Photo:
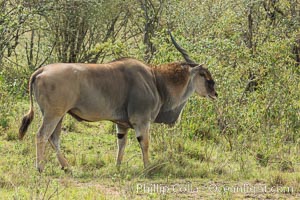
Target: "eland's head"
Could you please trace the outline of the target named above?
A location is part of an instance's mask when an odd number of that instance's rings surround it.
[[[189,66],[191,75],[194,81],[194,85],[196,93],[200,96],[205,97],[207,97],[211,99],[216,99],[218,95],[216,91],[215,90],[215,82],[213,79],[211,74],[208,69],[203,66],[203,64],[199,64],[195,62],[195,61],[191,59],[185,49],[182,48],[175,40],[170,31],[169,30],[169,34],[171,38],[172,42],[176,48],[182,55],[187,63],[185,63]]]

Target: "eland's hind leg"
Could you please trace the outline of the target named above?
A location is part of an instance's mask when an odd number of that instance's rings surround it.
[[[54,131],[50,137],[49,140],[49,142],[55,151],[59,162],[61,165],[63,170],[67,170],[69,166],[68,162],[67,161],[63,155],[60,150],[60,136],[61,132],[62,118],[58,123]]]
[[[36,166],[39,172],[42,172],[44,168],[45,163],[44,159],[45,147],[48,140],[57,126],[62,117],[63,116],[58,116],[45,113],[43,118],[43,122],[41,127],[40,128],[36,137],[36,153],[37,157]]]

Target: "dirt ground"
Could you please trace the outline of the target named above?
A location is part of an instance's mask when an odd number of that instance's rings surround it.
[[[104,199],[300,199],[300,193],[292,187],[270,186],[263,183],[247,182],[241,182],[237,183],[231,182],[222,182],[210,181],[194,180],[190,181],[184,180],[173,181],[168,183],[164,181],[153,182],[148,180],[142,181],[130,181],[119,184],[120,183],[113,184],[108,180],[84,182],[73,180],[67,180],[68,183],[66,187],[75,187],[83,190],[87,188],[100,192],[103,194]]]

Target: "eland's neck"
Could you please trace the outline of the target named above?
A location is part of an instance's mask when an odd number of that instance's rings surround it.
[[[158,66],[153,69],[155,74],[158,89],[160,93],[162,102],[162,110],[171,110],[176,108],[186,103],[189,97],[194,93],[195,89],[193,85],[193,80],[190,75],[189,68],[182,63],[178,62],[174,63],[171,63]]]

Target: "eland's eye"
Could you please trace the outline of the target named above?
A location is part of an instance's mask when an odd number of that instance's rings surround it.
[[[214,86],[215,84],[216,83],[212,80],[207,80],[207,84],[211,86]]]
[[[199,75],[204,77],[205,75],[205,73],[201,71],[200,70]]]

